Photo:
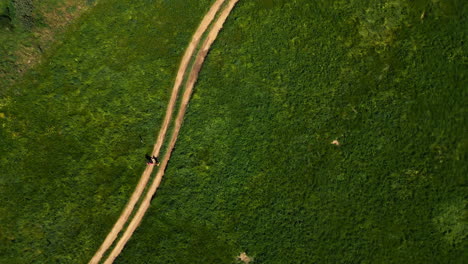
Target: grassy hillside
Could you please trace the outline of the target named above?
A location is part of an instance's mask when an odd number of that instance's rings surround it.
[[[467,207],[468,143],[467,132],[467,3],[458,0],[436,1],[306,1],[261,0],[240,2],[215,45],[202,72],[169,168],[151,210],[116,263],[232,263],[240,252],[245,251],[259,263],[462,263],[466,256],[468,230]],[[330,144],[337,139],[341,146]]]
[[[0,263],[84,263],[88,261],[114,223],[128,199],[145,165],[144,154],[152,149],[177,68],[185,48],[212,1],[191,1],[177,0],[169,2],[164,0],[131,2],[112,0],[102,0],[63,36],[62,42],[52,47],[44,61],[30,72],[16,85],[2,91],[0,105]]]

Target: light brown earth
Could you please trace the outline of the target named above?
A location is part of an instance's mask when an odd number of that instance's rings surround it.
[[[238,1],[239,0],[230,0],[227,7],[222,12],[220,16],[214,24],[198,53],[188,79],[185,91],[182,98],[182,102],[176,119],[174,130],[171,136],[171,140],[167,150],[167,153],[162,161],[161,166],[152,184],[138,210],[128,227],[121,238],[104,263],[107,264],[112,264],[117,257],[121,252],[128,241],[140,223],[150,205],[151,200],[160,184],[177,139],[192,92],[200,70],[211,46],[217,37],[227,18]]]
[[[151,155],[158,156],[170,123],[179,91],[191,58],[193,55],[196,48],[199,44],[201,38],[212,22],[225,0],[217,0],[212,6],[201,22],[192,39],[182,59],[176,78],[169,103],[166,111],[166,115],[159,133]],[[146,187],[153,169],[153,165],[148,165],[142,175],[131,197],[124,210],[115,224],[98,250],[88,264],[95,264],[99,263],[103,255],[112,245],[133,211],[136,204],[140,199],[143,192]],[[160,172],[166,167],[161,166]]]
[[[238,259],[247,264],[249,264],[252,260],[252,258],[251,258],[244,252],[242,253],[238,256]]]

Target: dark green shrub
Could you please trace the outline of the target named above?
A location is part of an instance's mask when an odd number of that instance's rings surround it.
[[[10,6],[13,9],[9,11],[12,13],[12,17],[14,21],[22,26],[26,29],[28,30],[34,27],[35,26],[35,22],[33,14],[34,10],[34,5],[33,0],[12,0]]]
[[[11,14],[10,10],[11,8],[9,4],[10,2],[5,0],[1,0],[3,1],[0,1],[0,30],[6,29],[9,28],[11,29],[12,27],[12,21]]]
[[[12,21],[9,15],[0,15],[0,30],[2,29],[11,28],[12,26],[11,21],[12,23]]]

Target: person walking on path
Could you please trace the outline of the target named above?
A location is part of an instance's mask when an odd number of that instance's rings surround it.
[[[147,154],[145,154],[145,159],[146,157],[147,163],[148,165],[152,165],[153,163],[153,158]]]

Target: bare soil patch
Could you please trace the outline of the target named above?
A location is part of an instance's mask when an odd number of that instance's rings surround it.
[[[236,258],[239,260],[247,264],[249,264],[253,259],[250,257],[244,252],[243,252]]]

